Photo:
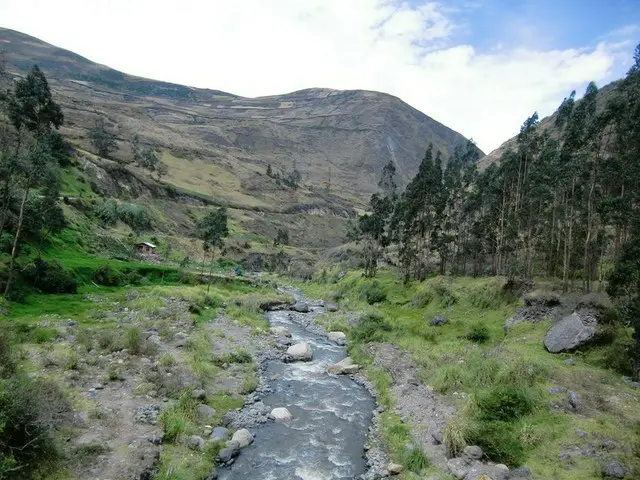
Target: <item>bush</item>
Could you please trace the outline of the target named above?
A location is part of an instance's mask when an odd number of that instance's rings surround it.
[[[513,468],[521,465],[525,459],[525,449],[520,437],[519,432],[515,425],[511,423],[502,421],[485,421],[476,423],[470,430],[468,441],[472,444],[480,446],[488,457],[493,461],[497,463],[502,463],[511,468]]]
[[[0,331],[0,379],[4,378],[8,378],[14,374],[17,366],[13,354],[13,348],[7,331],[5,330]]]
[[[44,293],[56,294],[61,293],[76,293],[77,289],[77,281],[72,273],[64,270],[57,261],[47,262],[38,258],[34,262],[28,265],[23,269],[22,274],[24,280]]]
[[[374,282],[367,286],[363,289],[362,294],[370,306],[376,303],[380,303],[386,300],[387,294],[384,288],[379,285],[379,283],[374,281]]]
[[[111,265],[105,264],[98,267],[93,274],[93,281],[99,285],[108,286],[117,286],[121,285],[124,281],[124,277],[122,273],[111,266]]]
[[[486,421],[514,421],[532,412],[537,407],[537,399],[535,394],[529,389],[521,387],[505,386],[499,386],[478,395],[476,399],[476,403],[479,410],[478,415],[481,420]]]
[[[447,393],[459,390],[464,385],[465,373],[462,367],[458,365],[444,365],[436,370],[436,373],[433,382],[434,388],[441,393]]]
[[[411,302],[411,305],[416,308],[426,308],[430,304],[433,299],[433,292],[430,290],[424,290],[417,293],[413,298]]]
[[[353,331],[353,339],[364,343],[376,341],[381,341],[384,337],[384,332],[390,332],[392,329],[391,325],[386,321],[381,314],[367,314],[361,317],[357,326]]]
[[[490,338],[490,332],[487,326],[483,324],[476,324],[471,327],[470,331],[465,335],[467,339],[477,343],[483,343],[487,342]]]
[[[31,478],[37,470],[42,470],[52,463],[59,455],[55,442],[54,433],[70,416],[71,410],[70,406],[60,389],[53,383],[17,375],[7,379],[0,380],[0,478],[17,478],[14,473],[19,471],[19,478]],[[14,470],[5,477],[2,472]]]
[[[422,451],[419,449],[414,447],[407,453],[404,459],[403,463],[405,468],[409,471],[418,474],[423,470],[429,466],[429,462]]]
[[[141,327],[133,326],[128,328],[126,332],[125,331],[124,344],[125,348],[133,355],[138,355],[143,353],[145,345],[145,341]]]

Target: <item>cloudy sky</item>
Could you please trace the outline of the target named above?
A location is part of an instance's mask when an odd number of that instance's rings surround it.
[[[552,113],[565,95],[575,88],[580,94],[590,79],[602,85],[623,75],[628,69],[635,44],[640,42],[640,0],[456,0],[429,2],[415,0],[143,0],[0,0],[0,26],[19,30],[124,72],[199,87],[212,88],[250,97],[288,92],[311,87],[377,90],[393,94],[437,120],[472,138],[487,153],[515,134],[523,120],[537,109],[542,116]]]

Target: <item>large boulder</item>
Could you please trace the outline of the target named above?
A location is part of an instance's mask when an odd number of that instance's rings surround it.
[[[232,437],[231,442],[237,442],[240,449],[244,448],[250,445],[253,441],[253,436],[249,430],[245,429],[240,429],[234,433]]]
[[[215,409],[214,409],[208,405],[204,404],[200,404],[197,406],[197,410],[198,416],[202,419],[206,419],[208,418],[216,415],[216,413]]]
[[[285,338],[289,338],[292,336],[290,332],[286,327],[282,326],[274,326],[270,328],[271,333],[272,333],[278,337]]]
[[[346,345],[347,341],[347,337],[346,336],[343,332],[338,331],[328,332],[328,339],[342,346],[342,345]]]
[[[308,303],[304,302],[298,302],[293,305],[292,310],[293,310],[300,313],[307,313],[310,311],[310,307]]]
[[[271,412],[271,416],[273,416],[274,420],[278,422],[284,422],[292,420],[293,416],[292,415],[288,409],[284,407],[276,407],[278,408],[274,408]]]
[[[524,305],[518,308],[515,315],[506,320],[504,327],[505,331],[522,322],[537,323],[550,318],[557,319],[561,315],[562,305],[559,297],[555,293],[541,292],[533,292],[523,296]]]
[[[544,344],[547,350],[552,353],[558,353],[573,350],[588,343],[594,339],[597,329],[597,322],[594,316],[582,314],[575,312],[570,315],[565,317],[560,321],[551,327],[547,332],[544,339]]]
[[[219,426],[214,428],[213,429],[210,436],[211,440],[216,441],[225,441],[229,439],[230,434],[228,429],[224,427]]]
[[[326,302],[325,305],[325,309],[329,312],[336,312],[339,310],[339,306],[337,303],[331,302]]]
[[[289,347],[286,352],[288,357],[293,361],[308,361],[312,360],[313,353],[311,347],[308,343],[304,342],[303,343],[299,343]]]
[[[330,366],[327,371],[331,374],[342,375],[354,374],[357,373],[361,366],[354,364],[350,357],[346,357],[346,358],[339,362]]]

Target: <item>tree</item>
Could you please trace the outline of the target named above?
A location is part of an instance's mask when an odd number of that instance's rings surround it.
[[[271,164],[268,164],[267,168],[266,173],[267,176],[271,177],[273,176],[273,172]]]
[[[289,243],[289,235],[288,230],[287,230],[283,228],[279,228],[276,233],[276,235],[273,243],[274,247],[278,246],[282,244],[284,245],[288,245]]]
[[[228,225],[227,208],[223,206],[216,209],[212,210],[199,222],[198,227],[199,236],[203,242],[203,249],[205,253],[205,262],[206,260],[206,252],[211,251],[209,274],[209,278],[212,275],[214,252],[216,248],[221,249],[224,247],[224,240],[228,235]],[[211,280],[209,279],[207,290],[209,292]]]
[[[95,121],[94,125],[90,129],[88,135],[92,146],[98,155],[105,158],[108,158],[110,154],[118,150],[118,146],[116,142],[116,136],[107,129],[104,117],[100,116]]]
[[[168,170],[167,166],[160,167],[161,161],[160,163],[159,153],[154,149],[147,146],[141,148],[138,135],[135,135],[131,143],[131,147],[136,165],[151,172],[155,172],[159,166],[163,172],[157,174],[159,179],[161,175],[165,175]]]
[[[396,174],[396,168],[393,160],[389,160],[389,161],[383,168],[380,180],[379,181],[378,186],[385,196],[393,200],[396,196],[397,185],[395,180]]]

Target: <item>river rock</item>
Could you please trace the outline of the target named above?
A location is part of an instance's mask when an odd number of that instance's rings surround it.
[[[328,339],[342,346],[347,344],[347,338],[345,334],[345,333],[338,331],[328,332]]]
[[[357,373],[361,366],[353,363],[352,357],[346,357],[346,358],[337,363],[330,366],[327,371],[331,374],[342,375],[346,375],[353,374]]]
[[[387,467],[388,472],[392,475],[399,475],[403,470],[403,466],[399,464],[393,463],[389,463]]]
[[[233,434],[231,442],[237,442],[240,448],[245,448],[253,442],[253,435],[246,429],[240,429]]]
[[[545,335],[544,344],[547,350],[552,353],[558,353],[572,350],[586,344],[592,340],[596,334],[597,322],[593,316],[589,315],[583,315],[575,312],[570,315],[565,317],[549,329]]]
[[[310,307],[308,303],[304,302],[297,302],[293,305],[292,310],[293,310],[300,313],[307,313],[310,311]]]
[[[240,451],[240,447],[238,442],[232,441],[227,441],[224,448],[221,449],[218,454],[218,458],[219,462],[223,464],[227,463],[237,456]]]
[[[481,447],[477,446],[466,446],[463,451],[463,458],[464,458],[470,461],[476,460],[480,460],[481,459],[483,455],[483,451]]]
[[[192,391],[192,398],[197,399],[204,399],[206,396],[206,392],[202,389],[196,389]]]
[[[200,450],[200,449],[204,448],[205,443],[203,439],[199,436],[193,435],[194,436],[189,436],[186,441],[186,442],[189,447],[189,448],[196,449]]]
[[[205,419],[209,417],[214,416],[216,413],[215,409],[214,409],[208,405],[204,404],[199,404],[197,407],[197,412],[199,417]]]
[[[230,433],[228,429],[227,428],[218,426],[218,427],[213,428],[210,437],[213,441],[225,441],[229,439]]]
[[[306,342],[302,342],[294,345],[288,348],[286,354],[290,356],[293,361],[308,361],[312,360],[313,353],[310,345]]]
[[[274,420],[284,422],[292,420],[293,416],[292,415],[288,409],[284,407],[276,407],[278,408],[274,408],[271,412],[271,416],[273,416]]]
[[[441,326],[446,324],[449,322],[448,318],[443,315],[439,314],[440,315],[437,315],[431,319],[430,324],[432,326]]]
[[[278,337],[286,338],[290,338],[291,334],[289,330],[285,327],[281,326],[275,326],[270,329],[272,333]]]

